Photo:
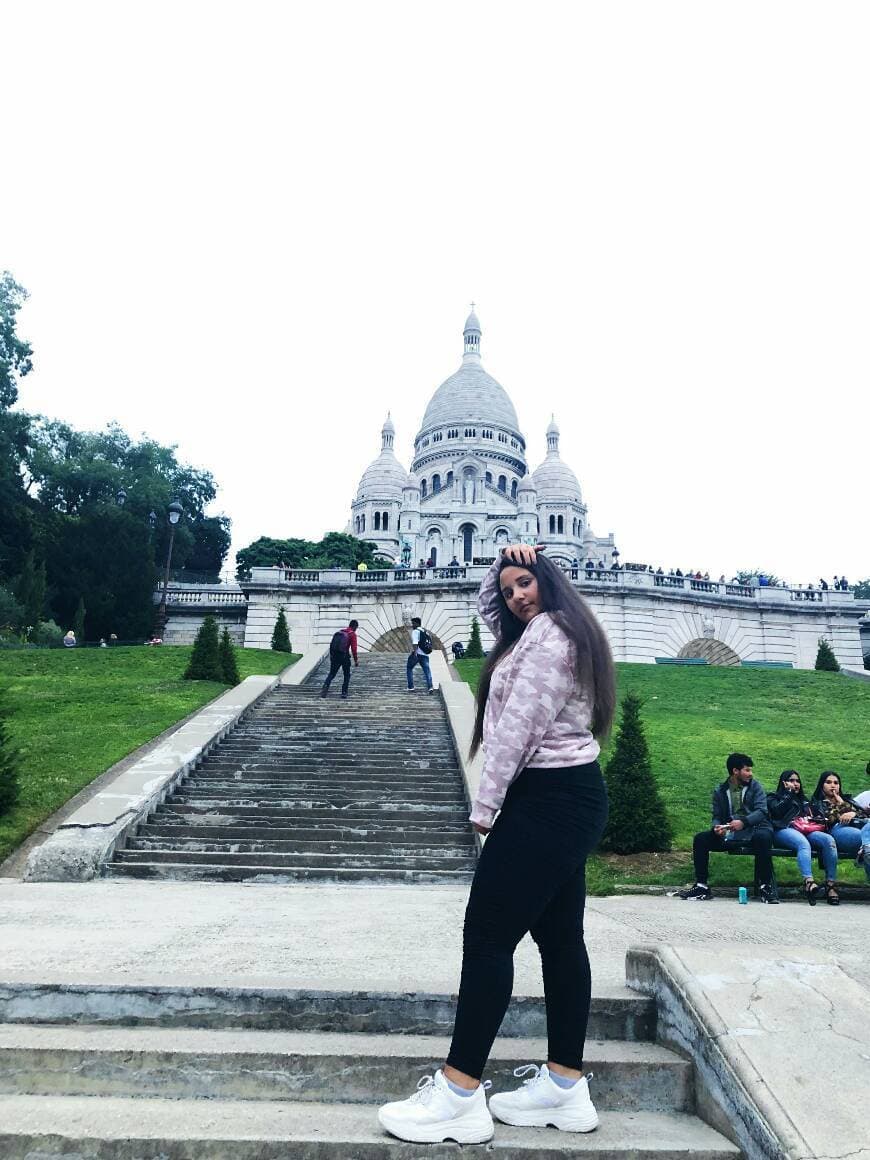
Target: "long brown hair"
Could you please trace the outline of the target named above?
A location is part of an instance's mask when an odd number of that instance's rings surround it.
[[[591,728],[596,737],[603,738],[610,732],[616,704],[615,671],[610,647],[604,632],[590,608],[556,565],[539,553],[534,564],[518,565],[504,555],[501,561],[499,574],[507,567],[524,567],[537,579],[541,613],[549,613],[576,648],[575,674],[577,683],[592,706]],[[495,645],[487,656],[478,685],[476,718],[470,751],[471,757],[476,753],[482,742],[484,715],[494,668],[523,632],[527,625],[510,611],[502,595],[500,584],[497,588],[499,624]]]

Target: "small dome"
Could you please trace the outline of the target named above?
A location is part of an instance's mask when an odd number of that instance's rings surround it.
[[[464,333],[471,331],[481,332],[480,324],[474,309],[472,309],[464,325]]]
[[[518,488],[518,492],[535,492],[536,488],[535,483],[531,474],[528,474],[519,481]]]
[[[408,472],[406,481],[404,487],[419,490],[420,488],[420,482],[413,472]]]
[[[536,469],[532,476],[537,492],[539,501],[552,500],[569,500],[581,503],[581,490],[576,475],[560,458],[550,456]]]
[[[395,434],[395,427],[391,418],[390,412],[388,415],[383,426],[382,431],[388,433]]]
[[[406,485],[408,476],[391,449],[385,448],[375,460],[367,467],[360,480],[357,492],[356,501],[362,501],[368,499],[394,499],[401,501],[403,489]]]
[[[555,416],[551,416],[551,421],[547,429],[546,434],[549,435],[560,435],[560,430],[555,420]]]

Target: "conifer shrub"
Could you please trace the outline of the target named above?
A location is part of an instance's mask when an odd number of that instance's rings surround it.
[[[471,634],[465,656],[470,659],[481,659],[484,655],[481,638],[479,621],[475,615],[472,621]]]
[[[826,638],[819,638],[817,655],[815,665],[815,670],[838,672],[840,671],[840,666],[832,649],[830,644]]]
[[[0,694],[0,818],[11,811],[18,801],[20,794],[20,785],[19,754],[12,744],[7,723],[10,713],[5,699]]]
[[[220,640],[219,652],[222,672],[224,682],[231,686],[239,685],[241,679],[239,673],[235,649],[227,627],[224,627]]]
[[[83,596],[80,596],[75,613],[72,627],[78,644],[84,643],[85,633],[85,625],[86,609]]]
[[[213,616],[207,614],[196,636],[189,664],[183,675],[186,680],[209,680],[223,683],[224,677],[220,653],[220,647],[217,623]]]
[[[635,694],[629,692],[622,701],[620,723],[613,750],[605,771],[610,807],[609,817],[601,848],[619,854],[632,854],[642,852],[666,852],[672,848],[673,829],[657,784],[652,773],[650,757],[640,712],[643,700]]]
[[[292,651],[287,621],[283,606],[280,606],[273,632],[271,640],[271,647],[272,651],[286,652],[288,653]]]

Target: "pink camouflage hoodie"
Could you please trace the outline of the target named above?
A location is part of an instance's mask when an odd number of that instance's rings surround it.
[[[556,768],[592,763],[601,750],[590,730],[592,706],[576,687],[574,663],[575,646],[547,612],[534,616],[510,651],[500,660],[493,673],[483,721],[484,765],[470,820],[489,829],[503,804],[509,786],[524,768]],[[483,582],[478,599],[479,614],[493,633],[499,633],[498,582],[500,559],[496,560]]]

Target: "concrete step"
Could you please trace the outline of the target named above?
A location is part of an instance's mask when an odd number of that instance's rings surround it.
[[[194,774],[183,782],[180,792],[193,799],[204,796],[229,798],[243,796],[266,801],[275,798],[300,797],[332,799],[371,798],[413,802],[430,801],[456,803],[459,787],[438,782],[413,783],[399,779],[389,781],[359,784],[352,778],[335,778],[312,782],[304,778],[296,779],[291,778],[262,781],[257,778],[249,780],[243,777],[199,780]]]
[[[122,851],[114,861],[103,865],[103,875],[108,878],[129,877],[140,879],[209,882],[242,882],[290,885],[306,882],[321,884],[344,884],[353,883],[407,885],[462,885],[471,882],[472,870],[439,870],[384,868],[349,869],[342,865],[318,867],[284,865],[280,866],[237,864],[228,855],[219,865],[201,864],[179,860],[169,862],[124,860]]]
[[[468,809],[464,806],[453,808],[397,808],[393,806],[382,809],[370,806],[363,809],[346,806],[327,805],[319,807],[304,805],[298,807],[256,806],[246,800],[243,805],[230,810],[220,801],[186,803],[172,798],[157,808],[151,816],[152,820],[161,820],[170,814],[177,814],[186,818],[197,816],[210,819],[229,818],[235,823],[247,818],[258,822],[266,818],[288,821],[302,821],[305,825],[315,821],[358,825],[370,822],[418,825],[429,823],[440,826],[444,824],[468,825]]]
[[[463,788],[462,778],[454,771],[435,774],[412,774],[405,771],[389,774],[379,774],[364,770],[358,772],[343,770],[293,770],[247,769],[197,770],[186,778],[183,785],[209,788],[249,786],[282,787],[303,785],[314,788],[335,787],[376,790],[407,787],[416,790],[448,787],[455,793]]]
[[[352,841],[343,838],[333,841],[272,840],[209,839],[192,832],[174,834],[166,839],[138,835],[129,839],[122,852],[140,851],[168,852],[182,850],[186,852],[246,854],[294,856],[298,855],[328,857],[334,862],[339,854],[344,865],[355,865],[352,859],[362,856],[372,856],[414,860],[425,859],[427,863],[442,865],[446,859],[461,860],[476,859],[476,851],[470,835],[465,845],[433,846],[400,842]]]
[[[312,853],[294,850],[285,853],[274,851],[260,853],[226,850],[216,853],[202,852],[187,848],[171,848],[167,850],[141,849],[134,848],[117,851],[114,860],[126,863],[179,863],[209,866],[225,865],[229,866],[270,867],[280,872],[285,868],[296,870],[301,868],[320,869],[340,865],[342,869],[366,871],[397,870],[453,871],[459,868],[456,864],[465,860],[465,852],[454,850],[429,857],[427,851],[418,850],[408,855],[393,853],[350,853],[343,850],[338,856],[335,852]]]
[[[58,983],[0,982],[0,1022],[36,1025],[72,1024],[236,1030],[251,1029],[290,1032],[302,1031],[433,1036],[448,1036],[452,1033],[456,995],[407,992],[340,991],[242,985],[159,985],[124,981],[109,983],[74,982]],[[620,986],[592,995],[588,1032],[591,1040],[654,1041],[656,1026],[656,1009],[652,999]],[[499,1038],[539,1038],[546,1035],[546,1017],[543,997],[514,995],[499,1033]]]
[[[409,791],[394,794],[358,793],[336,791],[296,795],[284,792],[252,792],[249,796],[238,792],[232,795],[219,793],[209,789],[185,788],[173,798],[180,803],[201,804],[211,803],[216,806],[230,809],[236,806],[247,806],[255,803],[261,807],[298,808],[338,808],[383,810],[400,809],[414,810],[434,809],[454,810],[455,795],[413,794]]]
[[[422,1074],[431,1073],[445,1060],[450,1044],[449,1038],[309,1032],[228,1031],[175,1028],[109,1028],[81,1025],[54,1027],[0,1024],[0,1094],[121,1096],[196,1099],[289,1100],[376,1104],[409,1095]],[[594,1075],[594,1098],[599,1108],[627,1111],[693,1111],[692,1065],[652,1042],[588,1041],[584,1064]],[[497,1039],[486,1072],[496,1091],[519,1087],[512,1070],[547,1057],[546,1039]]]
[[[160,823],[155,822],[141,823],[136,832],[136,838],[171,839],[180,834],[196,835],[199,839],[233,840],[300,841],[325,842],[370,840],[375,841],[399,841],[405,845],[413,844],[428,845],[435,840],[445,850],[451,846],[463,846],[473,840],[471,828],[467,826],[448,828],[437,826],[412,830],[402,827],[373,826],[343,827],[323,825],[319,826],[299,825],[295,827],[251,822],[245,825],[228,823],[224,825],[198,824],[185,825],[181,819],[173,824],[167,824],[166,816],[162,815]]]
[[[286,1160],[290,1155],[296,1160],[399,1160],[455,1160],[459,1152],[455,1144],[409,1145],[388,1136],[377,1123],[374,1107],[368,1105],[241,1101],[25,1096],[0,1096],[0,1152],[6,1160],[47,1160],[50,1156],[84,1160],[228,1160]],[[649,1112],[609,1112],[596,1132],[578,1137],[548,1129],[530,1129],[496,1125],[494,1140],[486,1149],[516,1160],[540,1160],[542,1156],[589,1157],[603,1160],[735,1160],[740,1150],[691,1115]]]

